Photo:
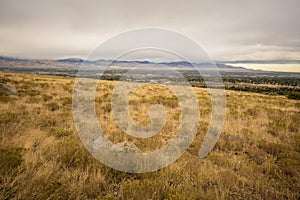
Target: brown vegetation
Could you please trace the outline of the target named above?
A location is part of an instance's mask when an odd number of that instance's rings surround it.
[[[233,91],[226,91],[227,97],[227,111],[226,122],[221,136],[216,146],[206,159],[198,159],[197,154],[209,126],[210,118],[209,95],[205,89],[198,88],[194,89],[199,101],[201,112],[200,124],[197,136],[188,150],[173,164],[163,169],[154,172],[142,174],[131,174],[120,172],[105,166],[91,156],[81,143],[74,126],[72,116],[72,87],[75,79],[61,77],[18,74],[12,73],[0,73],[0,82],[16,89],[18,95],[10,95],[0,90],[0,199],[7,199],[300,199],[300,102],[283,96],[270,96],[261,94]],[[180,123],[180,117],[179,106],[176,97],[166,88],[156,85],[148,85],[137,90],[130,99],[131,116],[137,123],[145,125],[150,122],[147,111],[152,103],[160,103],[165,107],[167,114],[167,122],[160,133],[148,139],[138,139],[130,136],[120,131],[112,119],[110,99],[115,82],[101,81],[97,89],[96,110],[99,117],[99,121],[109,138],[114,142],[130,141],[143,151],[152,151],[160,148],[173,138]]]

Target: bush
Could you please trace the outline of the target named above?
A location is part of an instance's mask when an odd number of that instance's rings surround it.
[[[1,94],[1,90],[0,92],[0,102],[5,103],[11,102],[16,100],[16,98],[10,96],[5,94]]]
[[[105,104],[101,105],[101,110],[104,112],[111,112],[111,103],[109,102],[107,103],[103,103]]]
[[[293,159],[289,158],[283,158],[278,161],[278,165],[279,165],[281,170],[285,175],[295,177],[299,173],[300,161],[298,160]]]
[[[61,101],[63,106],[68,106],[72,105],[72,98],[70,97],[64,97],[59,100]]]
[[[54,102],[50,103],[47,103],[46,106],[49,110],[54,111],[59,109],[59,107],[58,103]]]
[[[68,85],[62,85],[63,90],[67,91],[68,92],[72,92],[72,87],[71,87]]]
[[[91,156],[83,149],[82,149],[80,145],[77,141],[71,139],[67,139],[59,142],[58,144],[52,145],[45,149],[45,155],[46,159],[53,160],[53,159],[63,167],[66,168],[79,168],[84,169],[89,165],[90,165],[93,160]]]
[[[278,157],[280,153],[284,152],[289,150],[287,146],[272,142],[260,141],[258,145],[259,148],[263,150],[267,153],[273,156]]]
[[[300,100],[300,92],[292,92],[287,95],[288,99],[291,99]]]
[[[62,129],[54,127],[51,127],[49,130],[49,134],[54,136],[58,138],[66,137],[67,136],[71,135],[73,131],[70,129]]]
[[[54,127],[58,125],[59,124],[59,120],[54,116],[42,116],[38,119],[37,124],[37,126],[41,128],[42,129]]]
[[[15,113],[8,111],[6,112],[4,112],[0,113],[0,134],[0,138],[6,136],[4,135],[9,134],[10,137],[14,134],[18,133],[24,126],[24,123],[22,119],[26,114],[26,110],[22,113]]]
[[[44,102],[46,102],[52,99],[53,97],[51,95],[43,94],[42,97]]]
[[[30,97],[40,95],[40,91],[36,90],[28,89],[21,89],[17,91],[19,92],[18,93],[22,96],[32,96]]]
[[[13,147],[11,147],[7,149],[0,148],[0,174],[3,175],[4,175],[10,172],[21,164],[22,160],[21,154],[23,149],[21,148]]]

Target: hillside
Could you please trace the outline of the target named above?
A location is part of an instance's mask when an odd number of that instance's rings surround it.
[[[151,173],[137,174],[124,173],[107,167],[95,159],[91,155],[83,146],[75,129],[72,116],[72,94],[74,78],[28,74],[0,72],[0,82],[16,91],[16,94],[7,92],[7,88],[0,91],[0,199],[7,199],[191,199],[300,199],[300,102],[281,96],[276,96],[236,91],[226,91],[227,101],[227,112],[225,125],[221,137],[212,152],[205,159],[200,159],[197,155],[210,121],[209,95],[205,88],[193,88],[198,98],[201,111],[200,125],[196,138],[188,150],[176,162],[165,168]],[[145,124],[149,123],[147,111],[152,103],[159,103],[164,106],[168,114],[165,126],[159,134],[144,140],[139,140],[120,131],[112,119],[111,108],[111,94],[116,82],[102,80],[97,88],[96,103],[96,111],[101,125],[109,138],[115,143],[126,141],[133,143],[141,150],[146,152],[161,148],[173,138],[180,123],[177,100],[170,91],[163,87],[153,84],[141,88],[135,92],[130,100],[131,117],[139,124]]]

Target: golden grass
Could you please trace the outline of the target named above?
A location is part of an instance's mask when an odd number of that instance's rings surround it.
[[[197,136],[188,150],[173,164],[163,169],[154,172],[142,174],[131,174],[120,172],[105,166],[90,155],[83,146],[74,127],[72,116],[72,90],[74,79],[70,78],[10,73],[0,73],[0,81],[16,89],[20,95],[0,98],[0,168],[0,199],[186,199],[300,199],[300,102],[280,96],[269,96],[260,94],[231,91],[226,91],[227,101],[227,113],[225,125],[221,136],[213,151],[204,159],[198,159],[197,154],[209,125],[211,115],[209,96],[205,89],[193,88],[199,100],[201,116],[200,124]],[[138,139],[121,132],[112,119],[110,99],[115,82],[102,81],[97,90],[96,109],[101,125],[110,139],[114,142],[131,141],[144,152],[161,148],[165,143],[169,142],[176,133],[180,122],[180,114],[177,101],[169,90],[157,85],[147,85],[134,92],[130,100],[130,110],[132,118],[139,124],[145,125],[150,122],[147,111],[152,103],[160,103],[164,106],[168,114],[165,126],[159,134],[147,139]]]

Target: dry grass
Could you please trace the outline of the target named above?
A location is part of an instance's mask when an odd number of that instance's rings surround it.
[[[210,121],[209,95],[205,89],[194,88],[195,92],[198,96],[201,113],[200,125],[197,136],[186,153],[172,165],[158,171],[144,174],[130,174],[117,171],[105,166],[91,156],[85,149],[79,139],[74,127],[71,108],[73,79],[68,78],[6,73],[0,73],[0,81],[18,90],[18,96],[10,96],[1,93],[0,104],[0,199],[186,199],[300,199],[300,102],[279,96],[270,96],[252,93],[227,91],[227,113],[225,126],[222,134],[214,150],[204,159],[199,159],[197,155]],[[102,81],[97,90],[96,109],[100,123],[111,140],[117,143],[125,140],[135,143],[142,151],[152,151],[159,148],[172,139],[180,123],[180,114],[177,100],[168,89],[155,85],[149,85],[141,88],[133,94],[130,100],[131,117],[138,123],[144,125],[150,122],[147,111],[152,103],[161,103],[165,108],[168,114],[165,126],[159,134],[150,138],[141,140],[127,135],[118,129],[112,118],[110,101],[114,82]]]

